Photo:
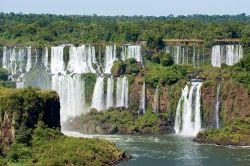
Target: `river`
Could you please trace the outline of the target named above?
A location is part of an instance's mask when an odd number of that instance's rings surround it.
[[[115,143],[117,146],[133,156],[131,160],[124,162],[119,163],[117,166],[183,166],[245,166],[250,165],[250,147],[235,147],[231,146],[223,147],[225,146],[208,145],[200,144],[193,142],[191,137],[185,137],[174,134],[163,136],[138,136],[104,135],[85,135],[75,132],[64,132],[66,135],[78,137],[96,137],[106,139]]]

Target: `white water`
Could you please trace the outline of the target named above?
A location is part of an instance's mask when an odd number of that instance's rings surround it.
[[[96,72],[93,66],[96,62],[95,53],[95,48],[89,45],[82,45],[78,47],[72,46],[71,46],[69,50],[69,59],[68,66],[67,70],[72,73],[96,73]]]
[[[146,103],[145,99],[146,101],[145,97],[146,99],[145,94],[145,83],[144,81],[142,87],[141,91],[141,95],[140,104],[139,111],[141,112],[142,110],[143,114],[145,114],[145,101]]]
[[[60,112],[61,124],[66,121],[69,117],[75,117],[80,115],[84,113],[86,113],[85,104],[84,86],[84,82],[81,79],[81,75],[76,74],[72,76],[70,75],[56,75],[52,76],[52,89],[58,92],[60,99],[61,108]]]
[[[141,46],[137,45],[131,45],[127,46],[123,46],[122,49],[121,56],[121,60],[125,61],[125,60],[133,58],[136,59],[137,62],[142,62],[142,50]]]
[[[27,59],[26,68],[26,72],[28,72],[32,67],[32,60],[31,51],[31,47],[27,47]]]
[[[24,84],[22,82],[24,78],[26,73],[29,72],[29,71],[31,67],[31,49],[30,47],[24,48],[8,48],[4,47],[3,49],[2,66],[4,68],[9,72],[11,80],[20,82],[20,84],[18,84],[18,87],[23,87],[20,85]]]
[[[221,64],[224,63],[231,66],[238,62],[243,56],[243,47],[240,45],[214,45],[212,49],[212,55],[211,62],[214,67],[221,67]]]
[[[84,82],[81,77],[83,73],[95,73],[94,64],[98,65],[96,60],[94,47],[88,45],[84,45],[77,47],[69,45],[69,55],[64,55],[65,45],[59,45],[61,46],[51,47],[51,53],[49,56],[49,51],[47,47],[42,50],[42,57],[37,56],[40,51],[31,49],[31,47],[23,48],[8,48],[4,47],[3,50],[2,67],[7,69],[9,72],[13,81],[15,81],[18,88],[22,88],[31,84],[44,89],[45,86],[40,86],[46,83],[46,89],[51,89],[57,91],[60,97],[61,109],[60,113],[62,125],[70,117],[78,116],[89,111],[89,109],[85,105],[85,101]],[[91,106],[99,110],[103,110],[115,106],[128,108],[128,81],[126,77],[121,77],[117,79],[116,88],[118,89],[116,92],[116,105],[114,99],[114,80],[112,76],[109,76],[107,80],[107,87],[104,86],[104,77],[98,77],[93,93],[92,105]],[[110,72],[114,60],[116,60],[116,46],[107,46],[106,53],[112,56],[107,58],[105,63],[106,71]],[[141,56],[136,50],[141,50],[137,47],[132,51],[133,46],[128,48],[130,54],[127,55],[137,58]],[[26,75],[32,74],[33,71],[40,73],[34,78],[31,77],[28,84]],[[38,63],[42,63],[44,67],[40,68]],[[36,51],[34,57],[32,57],[32,51]],[[106,94],[104,93],[106,87],[107,89]],[[47,78],[43,82],[43,77]]]
[[[200,102],[200,98],[201,96],[200,91],[202,84],[201,82],[191,82],[191,86],[190,89],[188,85],[184,86],[186,87],[182,90],[182,95],[178,103],[178,105],[176,111],[175,125],[174,128],[176,133],[189,136],[194,136],[199,132],[201,128],[200,107],[201,103]]]
[[[114,81],[113,77],[108,77],[107,82],[107,92],[106,105],[106,109],[107,109],[114,106],[113,98],[114,92]]]
[[[154,99],[153,108],[154,113],[158,113],[159,111],[159,89],[157,85],[154,95]]]
[[[195,46],[179,45],[175,45],[177,46],[167,46],[166,48],[166,52],[171,54],[170,55],[174,58],[173,59],[176,64],[190,64],[194,66],[195,67],[203,66],[204,62],[204,52],[204,48],[197,47]],[[202,49],[203,49],[203,51],[201,51]],[[199,53],[202,52],[202,54]]]
[[[219,118],[220,104],[220,86],[221,86],[219,82],[217,85],[216,95],[216,99],[215,112],[215,128],[219,128],[220,126],[219,122]]]
[[[62,73],[65,74],[65,64],[63,58],[63,54],[64,46],[62,45],[63,46],[51,47],[51,73],[54,74]]]
[[[125,76],[123,77],[119,77],[117,78],[116,91],[116,107],[124,107],[128,108],[128,81],[126,77]]]
[[[104,77],[100,76],[98,78],[97,76],[96,83],[94,89],[93,95],[92,98],[92,103],[91,108],[94,108],[98,110],[99,111],[103,110],[105,109],[104,102]]]
[[[106,46],[105,57],[104,72],[104,73],[111,74],[111,70],[114,62],[117,60],[116,57],[116,45],[108,45]]]
[[[42,60],[43,64],[47,71],[49,68],[49,56],[48,49],[46,46],[44,49],[44,54],[42,58]]]

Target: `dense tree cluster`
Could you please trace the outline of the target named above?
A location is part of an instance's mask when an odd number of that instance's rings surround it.
[[[130,17],[126,16],[81,16],[73,15],[67,16],[46,14],[42,15],[28,14],[0,13],[0,44],[21,44],[28,45],[37,44],[42,45],[51,44],[68,43],[79,44],[85,42],[112,42],[121,43],[128,42],[147,41],[149,48],[162,49],[162,39],[174,38],[203,39],[207,41],[212,41],[213,39],[232,38],[241,38],[243,42],[249,45],[250,25],[250,17],[244,14],[232,16],[227,15],[221,16],[194,15],[186,16],[181,16],[175,17],[171,15],[166,17],[152,17],[134,16]]]

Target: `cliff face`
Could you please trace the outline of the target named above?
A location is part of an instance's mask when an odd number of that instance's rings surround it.
[[[32,89],[0,89],[0,126],[1,124],[0,133],[0,143],[8,146],[15,142],[15,136],[21,134],[25,131],[28,131],[30,129],[34,129],[37,124],[38,124],[39,120],[49,127],[60,127],[60,106],[59,99],[58,95],[54,92],[50,91],[44,91]]]
[[[220,121],[224,124],[230,123],[234,121],[238,118],[250,117],[250,96],[248,93],[248,89],[241,84],[233,81],[227,80],[223,81],[221,81],[221,89],[219,94],[220,102]],[[203,84],[202,89],[202,108],[201,106],[202,111],[203,123],[204,127],[212,127],[214,122],[214,118],[216,101],[216,96],[217,82],[215,81],[210,81],[212,82],[205,83]]]
[[[248,93],[248,89],[242,85],[236,82],[232,81],[225,81],[223,82],[222,83],[222,90],[221,94],[222,104],[222,113],[221,115],[224,122],[228,123],[232,122],[236,119],[239,118],[250,117],[250,96]]]
[[[185,84],[185,81],[181,81],[171,86],[159,86],[159,91],[158,102],[159,112],[166,112],[174,116],[178,101],[181,95],[181,91]],[[134,82],[130,85],[129,98],[129,104],[132,109],[138,109],[140,104],[141,95],[142,83],[136,80],[140,80],[136,78]],[[153,109],[155,92],[156,88],[151,88],[153,87],[146,86],[146,108],[148,108],[151,110]]]
[[[216,101],[216,82],[212,82],[208,83],[205,82],[202,87],[201,92],[201,96],[202,108],[201,106],[202,113],[202,117],[203,127],[212,127],[215,122],[214,121],[214,117]]]

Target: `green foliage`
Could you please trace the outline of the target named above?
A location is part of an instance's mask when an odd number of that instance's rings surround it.
[[[93,73],[84,73],[86,74],[82,74],[81,78],[84,79],[85,85],[85,100],[87,104],[91,104],[92,96],[93,93],[96,80],[96,75]]]
[[[15,136],[16,138],[16,142],[21,144],[30,145],[30,143],[32,136],[31,138],[32,134],[32,129],[29,128],[23,124],[21,124],[21,125],[17,131]]]
[[[13,144],[8,151],[7,154],[6,158],[10,161],[13,162],[18,162],[19,160],[30,159],[28,158],[32,157],[31,148],[25,145],[21,144]]]
[[[209,143],[213,143],[221,145],[236,145],[243,146],[250,145],[250,137],[249,133],[250,127],[250,119],[248,118],[241,118],[234,121],[234,122],[227,125],[222,128],[216,129],[210,129],[200,132],[197,136],[197,140],[198,142]]]
[[[16,87],[16,83],[12,81],[4,81],[0,80],[0,87],[11,88],[15,88]]]
[[[8,71],[4,69],[0,68],[0,80],[7,81],[8,79]]]
[[[113,76],[117,77],[121,75],[130,74],[135,76],[136,75],[141,72],[142,72],[142,68],[140,63],[137,63],[135,59],[130,59],[125,61],[118,61],[113,64],[111,71],[113,75]]]
[[[0,15],[1,24],[0,31],[0,42],[5,44],[12,45],[19,43],[26,45],[43,45],[67,43],[78,44],[83,43],[110,42],[123,43],[128,42],[147,41],[147,47],[154,49],[162,49],[163,45],[162,39],[177,38],[200,39],[204,39],[208,46],[213,39],[230,38],[241,38],[244,45],[249,45],[249,26],[247,25],[250,21],[250,18],[244,14],[232,16],[218,16],[196,15],[173,17],[174,16],[164,17],[152,17],[134,16],[130,17],[124,16],[116,16],[112,17],[102,16],[76,16],[78,15],[68,16],[45,14],[41,15],[29,14],[16,14],[12,13],[8,14],[2,13]]]
[[[67,164],[82,165],[103,165],[104,163],[109,164],[113,162],[117,162],[122,154],[122,152],[116,148],[113,144],[107,141],[98,139],[90,139],[67,137],[65,136],[58,130],[47,128],[43,125],[39,125],[37,129],[34,132],[32,143],[33,147],[32,148],[32,158],[27,161],[27,164],[46,165],[63,165]]]
[[[161,59],[161,64],[164,66],[170,66],[174,64],[174,61],[171,55],[166,53],[165,53]]]
[[[158,49],[156,50],[160,49],[162,49],[166,46],[165,45],[163,41],[162,38],[158,37],[157,38],[153,37],[149,36],[151,37],[148,37],[147,42],[147,47],[149,47],[151,49]]]
[[[165,128],[161,124],[162,121],[167,121],[168,119],[163,112],[157,114],[153,113],[152,109],[148,109],[144,115],[139,115],[130,111],[116,108],[116,109],[111,108],[104,112],[97,112],[93,111],[85,115],[75,118],[73,121],[69,122],[71,129],[75,129],[79,130],[84,133],[89,133],[96,134],[94,133],[105,134],[160,134],[162,128]],[[78,126],[80,124],[84,124],[85,127],[81,128],[74,128],[74,126]]]
[[[161,65],[149,62],[146,63],[147,69],[147,70],[144,77],[146,84],[152,87],[156,87],[158,84],[165,85],[172,85],[174,84],[185,77],[187,75],[187,71],[184,66],[178,65],[174,65],[170,67],[164,67]]]

